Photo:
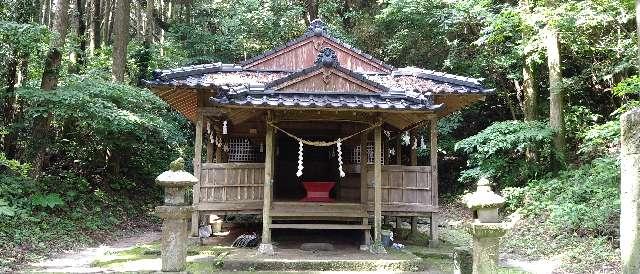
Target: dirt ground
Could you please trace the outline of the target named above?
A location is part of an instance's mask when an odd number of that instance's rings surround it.
[[[35,272],[40,273],[99,273],[108,272],[108,269],[91,266],[92,262],[105,257],[110,254],[129,249],[137,245],[152,243],[159,240],[161,236],[160,231],[152,230],[148,230],[137,234],[119,239],[109,243],[106,243],[96,247],[86,248],[80,250],[61,253],[55,255],[48,259],[29,265],[26,269],[20,272],[27,273]]]
[[[57,254],[48,259],[30,265],[21,272],[25,273],[109,273],[131,271],[156,271],[160,269],[159,246],[160,232],[158,227],[154,229],[145,231],[94,247]],[[372,260],[371,254],[359,250],[362,236],[362,232],[356,231],[310,231],[281,229],[273,231],[274,243],[281,254],[273,259],[293,258],[299,260],[319,260],[323,259],[350,260]],[[458,205],[443,206],[441,228],[441,239],[447,244],[454,244],[470,240],[465,235],[459,236],[454,233],[465,234],[459,232],[459,227],[464,219],[470,218],[466,210]],[[224,251],[216,250],[216,256],[211,256],[212,250],[201,249],[199,253],[191,254],[187,260],[193,264],[212,265],[222,251],[229,260],[256,257],[255,250],[248,249]],[[553,273],[557,266],[557,262],[547,261],[526,261],[513,258],[507,254],[501,254],[501,265],[512,267],[531,273]],[[232,227],[228,236],[222,237],[209,238],[205,241],[207,246],[215,248],[228,248],[237,237],[244,233],[259,233],[259,225],[244,225]],[[318,242],[331,243],[338,251],[320,253],[316,252],[302,252],[298,249],[301,243]],[[140,253],[134,258],[121,255],[142,246],[148,250],[158,250],[152,255]],[[429,228],[427,224],[420,224],[418,230],[426,232]],[[409,223],[405,222],[400,225],[404,228],[409,228]],[[376,258],[393,260],[394,256],[387,258]],[[207,269],[195,273],[207,273]],[[96,262],[111,262],[97,265]],[[416,245],[414,248],[424,249]],[[445,265],[450,261],[444,260]]]

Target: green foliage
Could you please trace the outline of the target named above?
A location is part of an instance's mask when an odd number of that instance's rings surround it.
[[[464,183],[474,182],[482,176],[487,176],[493,178],[494,183],[501,187],[525,185],[529,180],[541,177],[552,169],[552,163],[555,157],[551,144],[553,132],[546,123],[535,121],[530,122],[514,121],[505,121],[503,122],[496,122],[478,134],[460,141],[455,146],[456,150],[469,155],[468,169],[461,172],[459,180]]]
[[[619,150],[620,130],[620,122],[616,119],[600,125],[596,125],[589,127],[585,132],[581,144],[579,145],[578,154],[588,160],[596,158],[605,155],[609,155],[613,157],[618,154]]]
[[[38,89],[23,89],[18,92],[27,108],[23,123],[27,125],[31,124],[34,118],[50,115],[52,130],[57,133],[53,139],[48,140],[48,146],[52,153],[58,157],[58,164],[81,170],[111,169],[111,175],[120,176],[124,175],[133,180],[149,180],[166,168],[166,164],[179,155],[188,140],[185,132],[186,120],[174,112],[168,110],[167,105],[149,91],[84,76],[71,77],[66,84],[55,91],[45,93]],[[41,140],[28,140],[34,143]]]
[[[192,64],[210,62],[232,62],[247,58],[266,50],[279,45],[297,36],[304,31],[305,27],[302,20],[303,7],[297,2],[279,0],[269,1],[245,0],[241,1],[200,1],[194,10],[193,19],[197,24],[181,21],[174,22],[169,33],[170,42],[178,49],[185,53],[185,63]]]
[[[57,206],[65,205],[62,199],[59,194],[55,193],[52,194],[47,194],[45,195],[41,194],[37,194],[31,197],[31,201],[32,205],[37,206],[45,207],[54,208]]]
[[[619,215],[620,204],[619,199],[619,184],[620,180],[619,161],[615,158],[598,158],[592,162],[573,169],[560,172],[557,176],[548,176],[544,178],[531,181],[527,186],[519,188],[508,188],[503,191],[508,201],[508,208],[512,210],[516,209],[528,216],[541,216],[546,218],[551,227],[560,233],[577,233],[581,235],[600,235],[615,236]]]

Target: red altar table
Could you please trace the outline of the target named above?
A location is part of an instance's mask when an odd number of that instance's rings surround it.
[[[328,196],[333,187],[335,186],[336,182],[315,182],[303,181],[303,185],[307,193],[306,197],[301,200],[307,202],[333,202],[334,200]]]

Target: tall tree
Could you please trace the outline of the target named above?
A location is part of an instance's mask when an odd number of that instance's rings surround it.
[[[50,49],[46,56],[40,88],[44,91],[50,91],[56,89],[58,84],[62,58],[62,50],[64,46],[68,25],[68,20],[69,0],[54,0],[51,10],[54,18],[52,23],[53,27],[53,38]],[[36,140],[34,150],[36,153],[33,163],[33,167],[31,172],[32,176],[38,176],[42,169],[46,159],[46,154],[49,126],[49,117],[39,117],[34,121],[33,138]]]
[[[127,55],[127,48],[129,37],[130,0],[116,0],[115,16],[114,21],[114,38],[112,58],[113,61],[112,66],[112,78],[114,81],[123,82],[124,78]]]
[[[638,61],[638,68],[640,68],[640,0],[636,0],[635,8],[636,18],[636,29],[637,35],[636,40],[638,44],[638,57],[637,55]]]
[[[530,46],[533,41],[532,37],[534,33],[525,30],[522,38],[525,44],[524,57],[522,71],[523,80],[522,85],[523,100],[522,105],[524,116],[524,120],[528,121],[537,120],[537,98],[538,94],[536,85],[535,84],[534,68],[531,53]],[[531,16],[532,7],[529,0],[524,0],[520,2],[523,15],[526,23]]]
[[[547,52],[547,58],[549,74],[550,102],[550,126],[555,130],[554,145],[556,150],[560,155],[564,155],[565,150],[564,123],[564,116],[563,112],[564,102],[564,97],[562,85],[562,77],[560,61],[558,35],[557,31],[551,26],[547,26],[544,31],[544,39]]]

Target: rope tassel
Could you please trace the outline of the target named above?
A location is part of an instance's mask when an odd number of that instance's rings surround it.
[[[345,177],[346,175],[344,171],[343,170],[342,154],[341,147],[341,139],[340,137],[337,141],[337,148],[338,162],[338,166],[340,177]]]
[[[297,174],[296,172],[297,177],[301,177],[303,174],[303,167],[304,169],[303,162],[303,145],[302,141],[299,141],[298,162],[298,169]]]

